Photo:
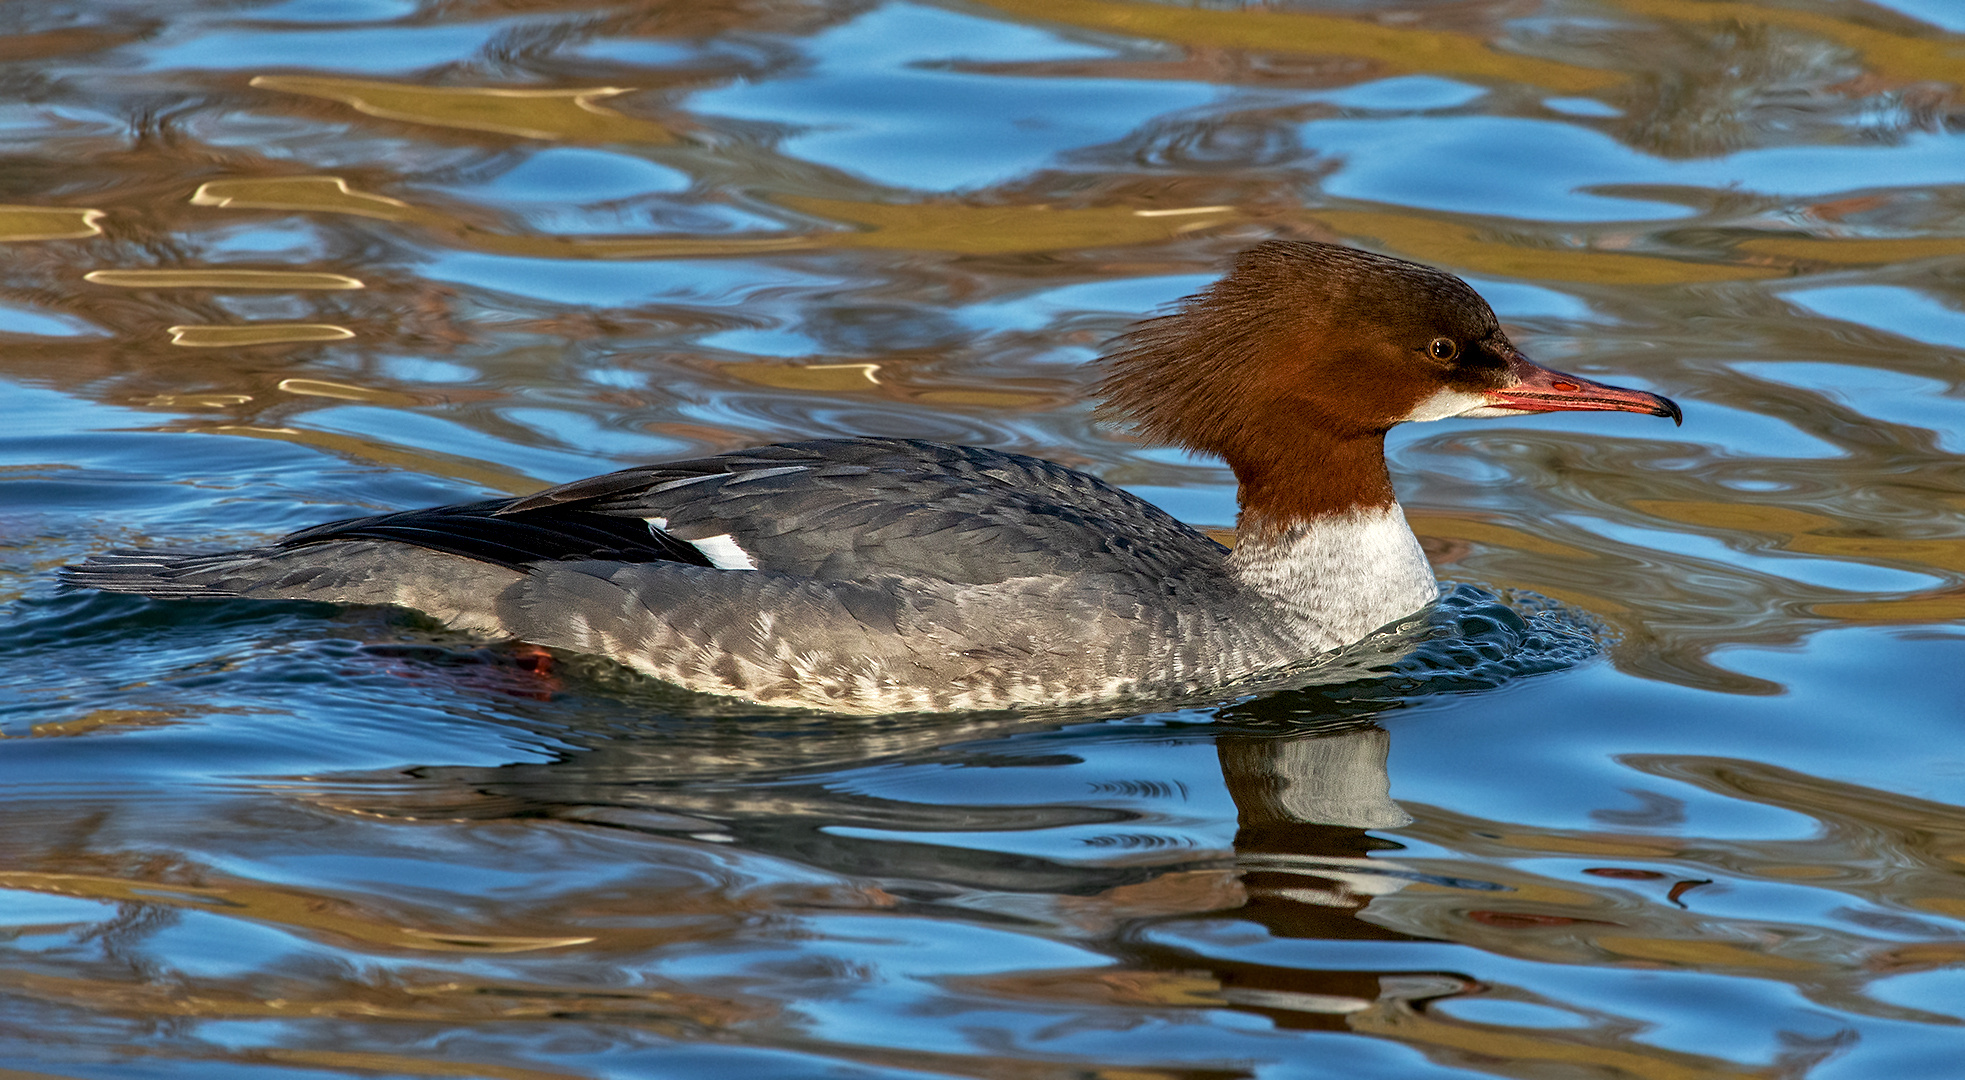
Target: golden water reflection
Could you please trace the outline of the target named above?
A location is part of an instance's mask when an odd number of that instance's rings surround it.
[[[531,139],[662,144],[674,141],[672,134],[657,124],[630,118],[597,103],[633,91],[629,88],[547,89],[473,87],[435,87],[335,78],[261,75],[250,80],[252,87],[340,101],[367,115],[419,124],[513,135]]]

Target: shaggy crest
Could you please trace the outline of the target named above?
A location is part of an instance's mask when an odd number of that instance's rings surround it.
[[[1104,375],[1095,390],[1104,398],[1100,416],[1128,422],[1141,437],[1226,456],[1249,445],[1251,425],[1264,425],[1269,410],[1285,405],[1294,423],[1336,430],[1350,422],[1318,407],[1316,396],[1298,393],[1309,383],[1337,387],[1372,375],[1343,362],[1351,358],[1327,351],[1346,339],[1340,328],[1359,324],[1381,326],[1392,332],[1429,335],[1444,311],[1460,315],[1455,330],[1469,341],[1499,333],[1491,308],[1467,284],[1450,274],[1407,261],[1324,243],[1268,241],[1241,253],[1229,274],[1205,290],[1182,301],[1175,312],[1141,322],[1115,339],[1110,352],[1096,363]]]

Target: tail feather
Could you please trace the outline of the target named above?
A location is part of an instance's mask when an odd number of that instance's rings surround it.
[[[524,572],[464,557],[381,540],[351,540],[213,552],[120,550],[98,555],[60,572],[64,586],[165,599],[288,599],[357,604],[387,604],[417,609],[453,626],[500,634],[509,633],[494,611],[499,593],[524,578]]]
[[[61,568],[59,582],[67,587],[169,599],[242,597],[251,595],[250,582],[239,578],[238,571],[274,555],[278,549],[263,548],[221,552],[142,550],[116,550],[89,557],[83,564]]]

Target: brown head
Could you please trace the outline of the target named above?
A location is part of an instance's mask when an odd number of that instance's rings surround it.
[[[1487,303],[1461,279],[1423,265],[1328,244],[1270,241],[1241,253],[1229,275],[1181,304],[1176,313],[1142,322],[1120,337],[1103,361],[1103,411],[1125,419],[1146,437],[1222,456],[1242,485],[1244,525],[1279,527],[1302,518],[1395,502],[1383,458],[1383,434],[1400,421],[1568,410],[1632,411],[1681,418],[1677,405],[1655,394],[1613,387],[1534,365],[1511,344]]]

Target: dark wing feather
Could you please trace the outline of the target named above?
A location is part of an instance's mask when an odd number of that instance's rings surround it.
[[[988,450],[907,440],[865,438],[815,441],[757,448],[712,457],[653,464],[574,482],[514,501],[496,513],[506,521],[552,511],[668,520],[667,531],[690,542],[727,534],[763,569],[833,580],[862,580],[879,575],[908,574],[966,584],[989,584],[1017,577],[1083,573],[1122,573],[1162,580],[1203,568],[1218,568],[1226,550],[1142,500],[1082,473],[1034,458]]]
[[[710,562],[698,548],[652,528],[639,519],[553,506],[520,516],[503,514],[511,500],[493,500],[336,521],[305,529],[282,538],[278,546],[286,548],[348,540],[388,540],[515,569],[541,562],[597,559],[631,563],[667,561],[707,567]]]
[[[574,481],[511,501],[499,513],[516,515],[569,504],[602,503],[637,494],[667,483],[682,482],[722,475],[735,478],[776,468],[803,468],[827,464],[827,451],[848,448],[860,443],[885,443],[893,440],[843,439],[759,447],[710,457],[655,463]]]

